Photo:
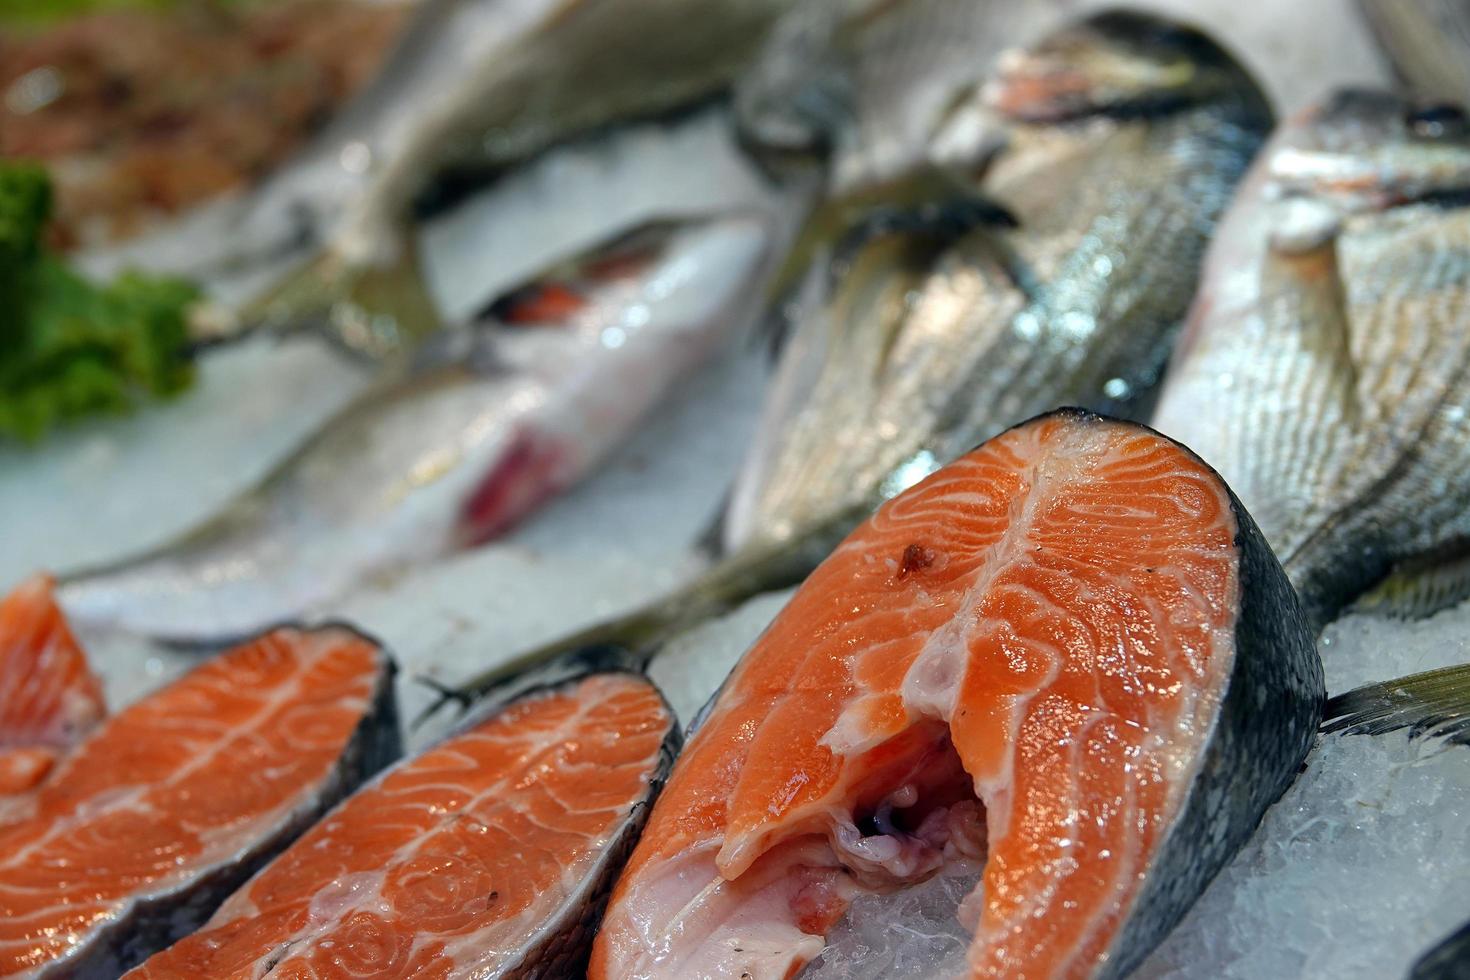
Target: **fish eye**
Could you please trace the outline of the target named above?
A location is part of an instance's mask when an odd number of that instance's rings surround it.
[[[1456,105],[1448,103],[1437,103],[1413,109],[1408,115],[1407,122],[1410,128],[1416,135],[1427,138],[1440,138],[1462,136],[1470,131],[1470,123],[1463,109]]]

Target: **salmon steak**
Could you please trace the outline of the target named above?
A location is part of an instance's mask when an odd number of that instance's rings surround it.
[[[53,597],[53,581],[47,576],[35,576],[15,588],[0,604],[0,797],[26,791],[42,780],[60,755],[87,735],[106,715],[102,686],[87,664],[86,657]]]
[[[317,629],[282,628],[218,656],[162,690],[110,717],[58,764],[51,776],[0,819],[0,976],[110,978],[195,928],[256,869],[398,751],[390,659],[376,644],[342,626]]]
[[[1065,408],[1008,430],[884,504],[822,563],[738,664],[700,719],[612,896],[591,962],[590,978],[791,977],[824,949],[824,937],[858,894],[902,889],[944,870],[980,870],[979,883],[956,912],[972,936],[967,967],[973,977],[1077,978],[1125,976],[1167,933],[1294,778],[1312,742],[1324,699],[1321,665],[1296,597],[1255,526],[1218,475],[1187,449],[1142,426]]]
[[[651,683],[631,674],[608,673],[524,696],[429,750],[398,765],[352,796],[226,901],[202,930],[158,954],[128,975],[131,980],[147,978],[366,977],[464,978],[577,976],[584,969],[594,929],[616,872],[626,859],[679,746],[673,714]]]

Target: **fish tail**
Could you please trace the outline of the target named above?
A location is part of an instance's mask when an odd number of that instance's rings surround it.
[[[1407,729],[1411,738],[1441,739],[1448,743],[1470,744],[1470,663],[1428,671],[1357,688],[1329,699],[1325,706],[1321,731],[1326,734],[1376,735]]]
[[[1470,542],[1457,542],[1452,549],[1398,563],[1381,583],[1359,598],[1352,607],[1354,611],[1396,619],[1412,619],[1423,618],[1456,605],[1470,597]]]
[[[524,683],[542,684],[543,671],[553,674],[593,662],[613,661],[641,672],[669,641],[708,619],[729,611],[758,593],[798,584],[826,554],[820,543],[829,540],[830,530],[826,526],[786,543],[748,547],[721,560],[685,586],[630,613],[594,625],[550,643],[520,653],[458,685],[450,686],[420,676],[419,681],[438,695],[412,722],[415,729],[453,703],[462,713],[488,696],[499,699],[504,691],[519,689]]]
[[[385,263],[359,264],[344,262],[340,256],[326,251],[307,261],[243,311],[236,328],[262,326],[281,333],[305,329],[316,330],[353,355],[376,361],[400,359],[413,351],[420,341],[440,328],[442,322],[424,282],[416,251],[406,245]]]

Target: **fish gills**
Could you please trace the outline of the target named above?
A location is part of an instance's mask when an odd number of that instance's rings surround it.
[[[0,794],[27,789],[49,769],[57,751],[67,749],[89,733],[107,714],[101,687],[53,596],[53,581],[47,576],[35,576],[15,588],[0,604]]]
[[[205,663],[178,682],[116,714],[93,733],[33,795],[24,811],[0,822],[0,976],[111,977],[199,925],[221,899],[328,807],[396,752],[398,736],[391,692],[392,663],[376,644],[343,627],[309,630],[282,628]]]
[[[819,567],[732,673],[683,754],[614,895],[594,953],[592,977],[788,976],[823,949],[823,937],[856,893],[911,885],[950,863],[984,861],[983,880],[959,911],[975,933],[970,955],[974,976],[1084,977],[1124,975],[1169,930],[1292,780],[1311,743],[1324,696],[1320,663],[1294,595],[1254,525],[1220,478],[1194,455],[1151,429],[1063,409],[1009,430],[885,504]]]
[[[377,976],[451,977],[572,976],[582,965],[614,872],[626,857],[677,751],[678,735],[673,715],[651,683],[629,674],[605,674],[523,699],[391,771],[350,798],[227,901],[204,929],[157,955],[128,975],[133,978],[255,977],[263,969],[282,976],[318,977]]]

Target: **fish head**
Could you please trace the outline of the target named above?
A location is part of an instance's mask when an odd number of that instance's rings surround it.
[[[1317,196],[1349,212],[1386,209],[1425,200],[1453,203],[1447,199],[1470,193],[1470,119],[1462,107],[1444,102],[1419,103],[1384,91],[1343,88],[1291,121],[1270,161],[1270,179],[1282,194]]]
[[[1076,120],[1098,115],[1114,116],[1148,114],[1206,101],[1238,85],[1242,70],[1233,58],[1213,40],[1192,27],[1152,14],[1120,10],[1099,13],[1053,32],[1028,49],[1007,51],[999,58],[997,76],[985,89],[984,101],[1001,116],[1015,121],[1037,123]]]

